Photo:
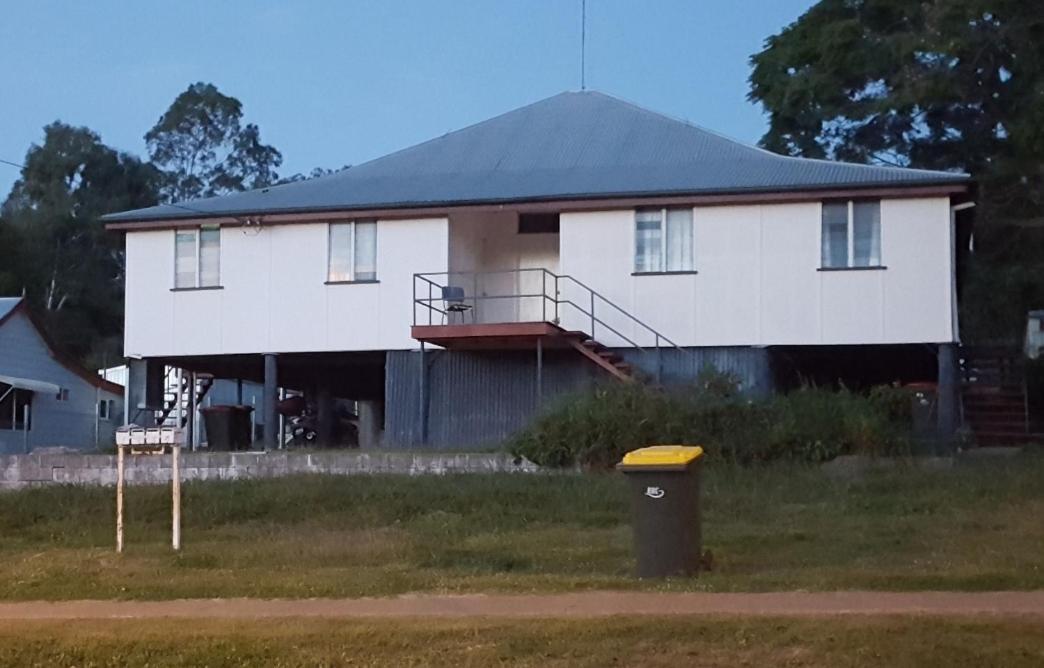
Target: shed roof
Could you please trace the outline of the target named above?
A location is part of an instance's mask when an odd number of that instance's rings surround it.
[[[324,177],[175,205],[163,205],[105,216],[111,222],[144,221],[212,216],[420,207],[575,199],[815,190],[828,188],[932,185],[968,181],[967,174],[863,165],[782,156],[723,137],[700,127],[656,113],[598,91],[565,92],[454,132]]]

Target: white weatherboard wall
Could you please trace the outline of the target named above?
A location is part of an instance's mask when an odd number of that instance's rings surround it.
[[[220,272],[222,289],[173,291],[174,232],[170,230],[131,232],[127,234],[126,324],[125,345],[127,355],[143,357],[251,353],[409,349],[417,346],[411,335],[414,271],[447,271],[448,227],[446,218],[378,221],[377,283],[327,285],[327,227],[325,223],[292,224],[255,228],[225,227],[221,228]]]
[[[468,212],[454,213],[449,220],[449,262],[452,282],[464,288],[469,296],[477,290],[481,296],[526,294],[530,295],[553,294],[553,282],[545,278],[542,272],[531,270],[541,268],[558,273],[559,235],[554,233],[522,234],[518,233],[518,214],[513,211],[497,212]],[[474,318],[476,322],[535,321],[553,318],[553,303],[539,297],[479,300]],[[491,272],[475,277],[469,272]],[[471,314],[464,321],[470,322]]]
[[[561,272],[579,279],[681,346],[866,344],[952,342],[950,213],[948,198],[882,200],[881,211],[882,270],[820,271],[821,204],[810,203],[704,207],[695,208],[695,274],[633,276],[634,214],[632,210],[562,214],[561,219]],[[641,328],[605,306],[597,306],[597,315],[624,336],[647,346],[653,341]],[[565,308],[563,322],[569,328],[591,330],[590,321],[575,309]],[[622,339],[596,322],[595,338],[608,345],[626,345]],[[562,295],[590,308],[581,289],[566,287]]]

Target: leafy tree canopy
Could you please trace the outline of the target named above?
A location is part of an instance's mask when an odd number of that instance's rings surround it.
[[[212,83],[195,83],[178,96],[152,129],[144,135],[152,163],[165,174],[161,194],[163,201],[174,202],[219,195],[271,185],[280,180],[276,170],[282,163],[282,154],[274,147],[261,143],[259,126],[242,123],[242,104],[238,99],[223,94]]]
[[[118,338],[122,323],[123,261],[120,239],[107,233],[98,218],[105,213],[155,204],[159,174],[152,166],[103,144],[98,135],[86,128],[56,122],[44,127],[44,144],[30,146],[22,173],[2,207],[3,222],[0,232],[13,262],[0,279],[4,294],[26,294],[34,310],[43,314],[51,334],[59,344],[81,356],[87,356],[109,339]],[[118,347],[109,354],[109,360],[118,356]]]
[[[762,103],[769,115],[770,126],[761,143],[767,148],[785,154],[934,169],[967,171],[975,177],[978,189],[976,254],[969,265],[963,307],[968,334],[980,338],[1013,337],[1024,321],[1026,308],[1044,307],[1044,140],[1044,2],[1015,0],[822,0],[794,23],[768,39],[764,50],[752,57],[750,99]]]

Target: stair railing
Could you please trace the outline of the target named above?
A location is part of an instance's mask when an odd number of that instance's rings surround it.
[[[674,348],[693,361],[694,365],[698,361],[695,355],[589,286],[573,276],[556,274],[545,268],[526,269],[476,272],[449,272],[415,273],[413,287],[413,325],[424,324],[418,316],[417,305],[427,310],[427,325],[435,325],[435,314],[439,314],[441,320],[448,322],[450,313],[436,304],[445,304],[441,289],[462,281],[452,281],[453,277],[464,278],[469,285],[455,287],[471,287],[470,296],[465,289],[464,303],[469,303],[473,312],[478,312],[480,304],[490,300],[514,299],[540,299],[542,320],[560,324],[563,307],[575,309],[589,324],[590,331],[586,333],[594,340],[600,331],[608,331],[643,354],[655,354],[656,382],[661,383],[663,375],[663,350]],[[504,294],[479,294],[480,280],[490,276],[512,274],[520,276],[528,272],[540,272],[540,291],[524,293],[520,291]],[[605,310],[630,322],[653,341],[652,346],[643,345],[606,320]],[[562,288],[574,285],[582,294],[578,299],[563,298]],[[444,283],[436,277],[445,277]]]

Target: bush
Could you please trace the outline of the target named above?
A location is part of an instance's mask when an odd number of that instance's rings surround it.
[[[875,388],[867,397],[846,390],[834,391],[809,387],[763,399],[750,399],[735,391],[735,385],[717,375],[701,379],[694,387],[666,390],[635,384],[607,386],[561,400],[510,441],[511,451],[541,465],[553,467],[581,466],[600,470],[614,465],[629,450],[653,444],[701,444],[711,457],[744,465],[779,460],[822,462],[844,454],[899,454],[909,452],[909,394],[898,388]]]

